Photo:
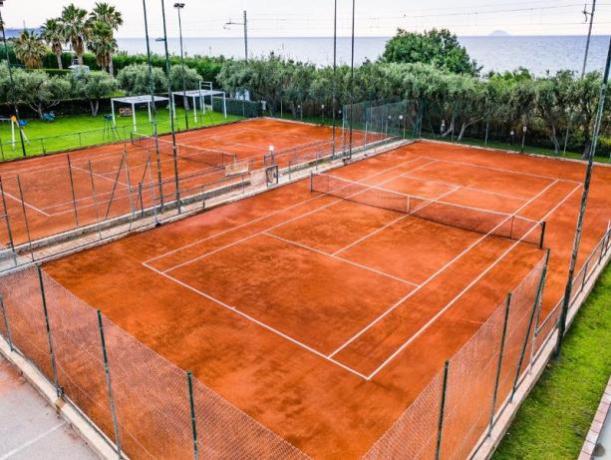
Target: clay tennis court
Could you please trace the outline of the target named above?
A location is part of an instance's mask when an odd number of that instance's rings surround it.
[[[551,254],[541,313],[543,319],[562,296],[580,197],[584,166],[578,163],[514,155],[431,142],[420,142],[196,216],[50,263],[45,268],[50,275],[134,337],[184,370],[190,370],[207,386],[308,455],[317,458],[359,458],[372,447],[439,373],[442,366],[489,320],[508,293],[532,277],[550,248]],[[596,166],[579,267],[606,230],[610,215],[611,169]],[[431,427],[430,439],[434,442],[438,409],[431,407],[429,419],[414,421],[420,426]],[[429,458],[434,446],[427,440],[423,457]],[[459,456],[448,447],[442,457]],[[449,434],[446,443],[459,442]]]
[[[279,157],[277,163],[284,167],[290,162],[309,161],[309,157],[301,160],[299,155],[317,154],[332,149],[332,132],[330,128],[300,123],[267,119],[256,119],[218,126],[178,134],[177,182],[170,136],[160,137],[158,159],[153,138],[135,137],[133,142],[106,145],[60,154],[0,164],[0,174],[5,199],[0,204],[0,215],[8,214],[15,246],[70,230],[132,213],[136,214],[156,204],[175,202],[178,184],[181,199],[215,189],[237,186],[248,181],[247,172],[263,167],[270,145],[274,145]],[[2,218],[0,225],[0,240],[6,245],[8,238],[7,225]],[[356,146],[362,141],[363,136],[355,132],[354,140]],[[342,139],[337,137],[335,145],[341,145]]]

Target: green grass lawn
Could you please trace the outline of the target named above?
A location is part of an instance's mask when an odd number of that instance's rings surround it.
[[[493,458],[495,460],[534,459],[577,459],[611,373],[611,267],[608,267],[578,315],[566,338],[561,358],[548,366],[539,382],[520,409],[516,418]]]
[[[109,123],[105,121],[103,113],[95,117],[83,115],[59,116],[56,121],[50,123],[37,120],[29,120],[24,130],[29,142],[26,142],[26,151],[28,156],[32,156],[106,143],[129,139],[132,128],[132,117],[117,117],[117,130],[110,129]],[[11,128],[10,123],[2,122],[0,126],[0,158],[5,160],[23,157],[18,131],[16,134],[16,145],[12,145]],[[239,120],[241,117],[230,115],[225,119],[221,113],[208,111],[204,117],[198,114],[198,123],[194,121],[192,112],[189,112],[189,128],[208,126]],[[138,134],[152,134],[152,127],[148,119],[148,113],[146,109],[136,111],[137,118]],[[160,133],[170,133],[169,112],[167,108],[158,110],[157,115],[158,124]],[[176,120],[177,130],[184,130],[186,125],[185,115],[183,108],[178,108]]]

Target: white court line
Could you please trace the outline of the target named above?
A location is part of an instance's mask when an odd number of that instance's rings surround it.
[[[216,233],[188,244],[166,252],[162,254],[146,260],[145,263],[149,263],[169,256],[181,251],[195,246],[204,242],[248,226],[293,209],[313,201],[319,200],[325,196],[323,194],[315,197],[306,199],[289,206],[253,219],[244,223]],[[421,159],[420,157],[418,157],[405,161],[400,164],[386,169],[365,178],[362,180],[367,180],[392,170],[406,165]]]
[[[101,178],[111,182],[114,184],[116,182],[118,186],[119,185],[123,186],[124,187],[128,187],[128,184],[126,184],[120,181],[117,181],[114,178],[105,176],[105,175],[99,173],[93,172],[93,176]],[[81,168],[77,166],[73,166],[72,168],[79,171],[86,173],[89,177],[90,171]],[[117,171],[113,171],[112,173],[116,178],[117,174]],[[119,172],[119,176],[121,174],[120,170]]]
[[[297,247],[313,252],[318,254],[356,267],[379,275],[414,287],[418,286],[417,284],[403,278],[398,277],[359,263],[346,259],[337,256],[292,240],[287,239],[266,231],[262,234],[267,236]]]
[[[333,255],[337,255],[347,250],[380,233],[395,224],[402,220],[412,216],[413,213],[408,210],[408,213],[400,218],[386,225],[367,234],[350,244],[336,251]],[[438,202],[442,198],[457,191],[462,187],[456,185],[455,188],[441,195],[435,199],[430,201],[424,206],[417,209],[420,210],[428,206],[433,203]]]
[[[294,344],[303,348],[321,358],[336,365],[353,374],[367,381],[367,377],[363,374],[340,362],[332,359],[328,357],[323,353],[302,342],[297,340],[278,330],[237,309],[237,308],[229,305],[196,288],[154,268],[143,262],[144,266],[160,275],[193,292],[223,307],[269,331],[285,339]]]
[[[463,186],[462,188],[466,190],[470,190],[478,192],[484,194],[494,195],[506,198],[517,199],[515,200],[525,201],[528,197],[508,194],[497,192],[490,191],[471,186]],[[403,177],[414,179],[422,182],[439,184],[447,186],[455,186],[456,183],[449,182],[441,180],[433,179],[429,179],[417,176],[414,176],[406,173]]]
[[[51,217],[51,215],[40,209],[35,206],[32,205],[25,201],[22,201],[20,198],[16,197],[9,193],[5,191],[4,194],[6,196],[21,204],[25,205],[25,207],[29,208],[47,217]]]
[[[64,421],[42,433],[10,451],[4,454],[0,458],[0,460],[7,460],[17,454],[28,448],[59,429],[65,426],[67,422]]]
[[[407,340],[394,352],[375,370],[366,378],[370,380],[417,338],[425,331],[444,313],[453,305],[474,285],[507,256],[521,241],[517,241],[511,246],[484,271],[470,283],[455,297],[444,307],[440,310],[421,328]],[[575,192],[581,188],[581,184],[580,183],[538,221],[543,222],[570,198]],[[534,226],[529,232],[533,232]]]
[[[275,225],[237,240],[233,242],[215,249],[189,260],[183,262],[165,270],[164,273],[168,273],[175,270],[191,264],[204,259],[217,253],[250,240],[266,232],[269,232],[275,229],[296,221],[319,212],[344,201],[344,198],[334,200],[327,204],[314,209],[304,214],[299,215]],[[324,194],[307,201],[314,200],[326,196]],[[394,169],[404,165],[399,165],[390,169]],[[354,195],[361,193],[363,192],[358,192]]]
[[[441,162],[452,164],[456,164],[463,165],[468,167],[484,169],[516,175],[531,177],[548,180],[553,180],[561,182],[566,182],[575,184],[582,182],[566,179],[560,179],[555,177],[542,175],[533,173],[529,173],[521,171],[517,171],[508,169],[470,163],[461,161],[444,159],[437,159]]]
[[[436,278],[448,268],[468,253],[483,241],[489,237],[492,232],[499,228],[512,217],[536,200],[545,192],[559,181],[555,180],[533,197],[520,208],[510,215],[505,220],[500,223],[487,234],[483,235],[472,243],[460,253],[445,264],[414,290],[398,301],[381,315],[360,331],[332,353],[328,357],[333,357],[352,343],[391,313],[407,300],[418,292]]]

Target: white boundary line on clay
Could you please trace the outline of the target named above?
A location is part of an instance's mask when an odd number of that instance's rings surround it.
[[[488,267],[466,286],[463,290],[441,309],[424,325],[415,333],[411,336],[376,369],[368,376],[368,380],[374,377],[399,354],[426,330],[444,313],[462,297],[465,293],[491,270],[515,248],[522,241],[516,241],[500,256]],[[546,220],[578,190],[583,186],[579,183],[559,202],[544,215],[538,222],[542,222]],[[535,226],[529,232],[533,231]]]

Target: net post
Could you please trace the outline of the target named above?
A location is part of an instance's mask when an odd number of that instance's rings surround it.
[[[523,364],[529,339],[534,321],[535,316],[541,302],[545,285],[550,255],[550,251],[549,248],[546,252],[545,260],[543,268],[537,288],[537,291],[531,312],[518,363],[516,368],[516,372],[510,398],[510,402],[513,402],[513,399],[517,390],[520,376],[520,371]],[[534,334],[533,339],[534,341]]]
[[[48,312],[46,292],[45,289],[42,271],[40,265],[37,265],[37,271],[41,295],[42,305],[45,322],[49,351],[51,362],[54,384],[56,391],[57,397],[60,398],[63,396],[63,391],[59,384],[55,353],[54,350],[51,330]]]
[[[14,352],[15,350],[12,339],[11,331],[8,316],[4,302],[3,296],[0,294],[0,311],[2,314],[3,320],[5,327],[7,336],[6,338],[9,345],[10,352]]]
[[[33,262],[35,260],[29,224],[27,214],[24,197],[23,190],[19,174],[16,177],[21,203],[22,211],[24,218],[24,223],[28,240],[28,244],[31,257]]]
[[[8,210],[6,203],[6,197],[4,192],[4,188],[2,178],[0,175],[0,197],[5,215],[5,219],[7,230],[7,234],[9,241],[9,246],[14,256],[15,263],[16,265],[16,257],[14,241],[12,230],[10,223],[10,218]]]
[[[500,345],[499,354],[495,379],[495,385],[493,391],[490,419],[487,436],[489,438],[494,427],[495,420],[494,420],[500,382],[500,378],[503,364],[504,352],[506,341],[509,316],[511,307],[512,293],[509,293],[506,298],[504,319]]]
[[[119,459],[122,459],[122,452],[120,435],[116,410],[113,394],[110,370],[105,338],[102,315],[99,309],[97,313],[99,333],[100,335],[103,363],[107,388],[107,391],[112,419],[115,438],[115,445]]]
[[[74,184],[73,171],[72,167],[71,158],[69,154],[65,157],[67,158],[67,162],[70,184],[71,190],[71,194],[73,207],[76,227],[79,227],[79,220],[78,216],[76,196]]]
[[[197,460],[199,459],[199,448],[197,426],[196,412],[195,407],[193,387],[193,376],[191,370],[186,373],[187,378],[188,392],[189,395],[190,409],[191,424],[193,440],[193,447],[194,459]]]
[[[314,173],[312,172],[310,172],[310,184],[309,182],[310,189],[310,193],[312,193],[314,189],[313,185],[313,181]]]
[[[543,249],[544,247],[545,239],[546,225],[546,221],[542,221],[544,222],[541,222],[541,235],[539,245],[539,249]]]
[[[442,439],[444,424],[445,408],[447,393],[448,374],[450,361],[446,361],[444,364],[443,375],[443,381],[439,415],[438,424],[438,431],[437,436],[436,447],[435,460],[440,460],[441,456]]]

